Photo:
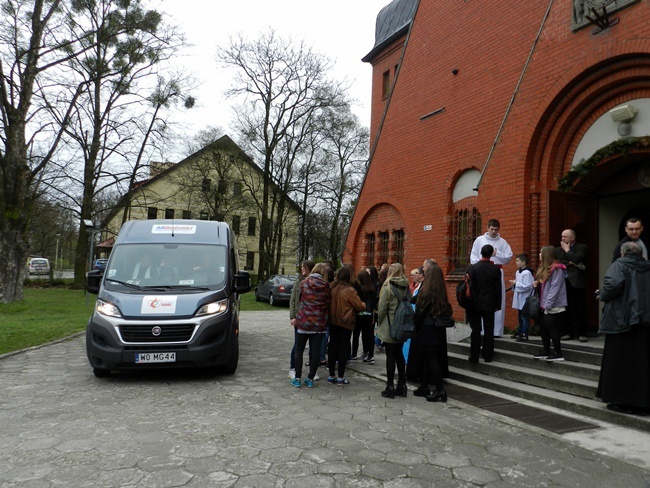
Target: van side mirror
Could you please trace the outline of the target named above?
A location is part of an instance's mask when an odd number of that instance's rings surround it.
[[[99,270],[93,270],[88,273],[86,290],[92,294],[98,294],[99,292],[100,284],[103,277],[103,271]]]
[[[241,294],[249,292],[251,290],[249,273],[245,271],[241,271],[234,275],[233,289],[236,293]]]

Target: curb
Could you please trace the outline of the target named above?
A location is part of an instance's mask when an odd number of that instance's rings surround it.
[[[2,360],[16,355],[35,350],[52,345],[71,340],[85,334],[85,330],[66,337],[45,343],[38,345],[6,353],[0,355],[0,360]]]

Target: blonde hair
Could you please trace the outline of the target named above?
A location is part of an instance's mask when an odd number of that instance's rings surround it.
[[[384,286],[388,286],[390,279],[394,277],[401,277],[406,278],[404,273],[404,269],[401,263],[392,263],[388,268],[387,278],[384,283]]]
[[[540,264],[536,272],[535,276],[540,282],[544,282],[548,277],[551,271],[551,267],[556,260],[553,255],[555,248],[556,247],[548,245],[550,246],[544,246],[540,251],[541,258],[540,260]]]
[[[311,273],[314,273],[322,275],[320,276],[326,277],[327,269],[328,271],[328,266],[324,263],[318,263],[312,268]]]

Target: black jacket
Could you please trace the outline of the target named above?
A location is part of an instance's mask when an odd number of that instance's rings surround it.
[[[612,263],[613,263],[618,259],[621,257],[621,248],[624,243],[629,242],[632,240],[626,235],[616,246],[613,252],[612,259]],[[645,245],[648,250],[650,251],[650,245],[643,236],[641,239]]]
[[[586,271],[584,267],[587,257],[587,244],[575,243],[568,252],[562,251],[562,255],[560,262],[567,267],[568,280],[573,288],[582,289],[586,288]]]
[[[475,300],[477,312],[494,312],[501,309],[502,295],[501,269],[495,265],[492,261],[482,259],[467,269],[471,279],[471,293]]]

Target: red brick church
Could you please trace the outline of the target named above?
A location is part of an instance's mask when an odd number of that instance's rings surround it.
[[[485,232],[489,218],[501,221],[501,235],[509,242],[514,254],[528,252],[535,267],[539,249],[546,244],[559,245],[561,230],[573,227],[579,241],[589,245],[589,294],[598,287],[629,216],[644,218],[646,234],[650,234],[650,2],[646,0],[556,0],[500,3],[476,1],[395,0],[378,13],[374,48],[362,59],[373,66],[371,137],[371,161],[348,232],[344,260],[358,267],[401,261],[409,271],[431,256],[444,268],[451,291],[466,267],[473,239]],[[590,329],[597,328],[597,303],[591,299]],[[507,324],[513,327],[517,319],[507,295]],[[506,280],[515,276],[514,260],[504,268]]]

